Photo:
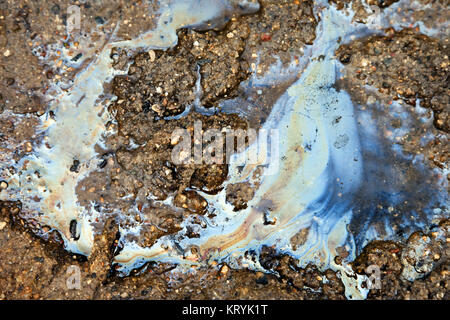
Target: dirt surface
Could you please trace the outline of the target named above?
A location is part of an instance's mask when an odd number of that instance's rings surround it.
[[[317,22],[312,12],[312,1],[261,0],[262,9],[254,15],[235,17],[222,29],[208,31],[180,30],[178,46],[165,51],[136,52],[114,51],[115,68],[123,70],[130,64],[127,74],[115,77],[109,89],[118,97],[109,107],[115,121],[110,124],[115,134],[107,138],[107,149],[98,151],[104,160],[98,172],[86,178],[77,191],[81,204],[104,213],[104,219],[97,222],[104,231],[97,237],[91,258],[74,256],[62,249],[60,236],[54,231],[45,242],[29,231],[35,227],[20,218],[20,203],[0,202],[0,299],[328,299],[345,299],[343,282],[333,270],[320,272],[313,266],[298,268],[294,259],[270,248],[264,247],[259,260],[266,273],[232,269],[225,265],[212,262],[209,267],[183,273],[176,271],[173,265],[149,264],[125,278],[119,277],[112,262],[113,255],[118,253],[118,226],[114,219],[114,208],[130,214],[122,224],[132,225],[144,221],[148,227],[133,239],[143,246],[151,246],[159,237],[180,231],[180,225],[186,217],[206,215],[207,203],[198,191],[214,193],[221,189],[228,174],[228,165],[189,164],[179,165],[172,163],[171,152],[178,142],[170,137],[176,127],[194,131],[194,123],[200,119],[204,129],[259,127],[284,87],[263,88],[261,98],[253,92],[260,114],[236,116],[213,111],[224,101],[244,97],[241,84],[255,74],[262,74],[279,59],[285,66],[303,55],[303,48],[314,41]],[[76,45],[64,36],[67,7],[72,4],[81,5],[83,14],[83,32],[88,34],[99,28],[103,34],[111,35],[115,29],[117,39],[131,39],[154,26],[154,17],[142,10],[143,2],[109,1],[107,7],[96,1],[80,3],[73,1],[46,2],[0,1],[0,113],[13,112],[11,117],[0,120],[0,154],[13,154],[15,161],[32,152],[39,138],[36,125],[47,109],[49,84],[69,80],[78,70],[63,67],[52,54],[50,44],[65,43],[74,49],[73,55],[77,56]],[[447,135],[449,131],[448,40],[425,36],[415,29],[387,30],[385,35],[356,40],[340,48],[336,53],[353,85],[352,99],[367,103],[367,93],[358,94],[356,88],[367,84],[378,89],[382,100],[399,99],[413,106],[419,99],[423,106],[433,111],[435,125],[443,134],[426,148],[426,157],[439,168],[448,162]],[[443,221],[430,229],[415,233],[403,242],[374,241],[367,246],[352,265],[356,272],[369,275],[367,267],[374,264],[381,267],[381,289],[370,290],[368,299],[449,299],[449,221]],[[257,187],[244,183],[228,186],[226,200],[238,211],[246,208]],[[357,13],[356,20],[363,23],[367,17],[359,1],[330,1],[340,8],[351,5]],[[72,265],[80,269],[81,289],[68,289],[67,282],[73,272]],[[294,245],[302,245],[309,231],[303,228],[290,242]],[[396,1],[369,1],[384,9]],[[425,19],[440,12],[417,13],[417,19]],[[172,196],[175,207],[160,204]],[[183,118],[175,117],[190,108],[195,109]],[[206,107],[203,113],[194,112],[197,105]],[[418,147],[410,142],[410,152],[416,152]],[[32,54],[35,47],[40,47],[39,55]],[[188,230],[186,237],[199,236]],[[28,114],[19,119],[13,114]],[[338,261],[346,257],[344,251]]]
[[[82,3],[75,1],[38,2],[25,0],[21,1],[8,0],[0,2],[0,77],[2,82],[0,100],[0,112],[6,109],[18,113],[35,113],[42,114],[46,109],[46,93],[50,82],[58,82],[73,76],[75,70],[65,67],[59,60],[58,53],[51,50],[51,45],[56,44],[77,50],[77,46],[66,32],[67,20],[67,9],[71,4],[80,6],[82,26],[77,32],[91,34],[97,28],[103,33],[108,35],[115,31],[119,39],[130,39],[152,27],[154,18],[142,12],[142,1],[137,1],[130,5],[127,1],[118,0],[108,1],[108,6],[104,6],[100,1],[89,1]],[[40,47],[39,54],[33,54],[33,49]],[[124,17],[132,17],[133,22],[129,21]],[[117,24],[122,22],[117,30]]]
[[[434,113],[434,123],[437,128],[446,132],[450,131],[449,107],[449,84],[448,80],[449,62],[448,58],[450,51],[448,38],[441,41],[426,36],[417,32],[417,30],[404,29],[398,32],[388,30],[388,36],[377,36],[359,41],[353,42],[348,46],[342,46],[337,52],[342,63],[350,65],[346,71],[351,73],[349,77],[360,80],[362,84],[374,86],[382,93],[389,95],[393,100],[401,99],[405,102],[414,106],[419,98],[422,107],[431,108]]]
[[[15,218],[18,209],[12,204],[2,203],[0,228],[2,245],[0,255],[0,283],[2,290],[0,295],[1,299],[270,299],[345,299],[343,284],[335,272],[328,270],[322,273],[310,265],[304,269],[297,268],[294,258],[281,255],[269,247],[263,248],[260,259],[262,265],[269,273],[232,269],[227,266],[214,263],[207,269],[201,269],[189,274],[172,272],[174,265],[149,265],[143,273],[123,278],[116,277],[111,266],[111,261],[117,226],[108,224],[103,235],[98,236],[90,261],[66,253],[55,241],[45,242],[27,232],[23,221]],[[381,290],[370,290],[369,299],[448,299],[449,285],[449,222],[443,222],[428,234],[415,233],[406,243],[374,242],[367,246],[354,263],[355,272],[365,273],[368,265],[376,264],[381,267]],[[79,267],[81,278],[81,290],[67,288],[67,282],[71,275],[73,266]],[[411,254],[411,250],[416,250],[418,241],[426,244],[419,253]]]
[[[252,71],[260,74],[278,59],[287,64],[298,54],[305,44],[311,44],[315,37],[314,30],[317,23],[312,13],[312,3],[307,1],[299,3],[267,1],[262,3],[263,7],[259,14],[240,17],[235,17],[222,29],[203,32],[192,30],[183,30],[178,33],[179,38],[177,47],[166,51],[152,50],[147,53],[139,53],[133,59],[127,75],[115,77],[112,83],[112,90],[118,99],[110,108],[118,123],[118,136],[111,140],[111,148],[121,169],[110,177],[118,199],[128,193],[135,197],[119,205],[123,212],[132,211],[135,198],[141,207],[150,194],[157,200],[164,200],[173,194],[176,206],[183,210],[175,211],[171,208],[150,203],[142,208],[138,220],[151,221],[161,221],[161,217],[168,217],[162,224],[150,226],[148,231],[142,234],[143,243],[150,246],[159,237],[178,231],[184,215],[206,211],[206,201],[192,189],[214,194],[220,189],[228,174],[226,159],[223,165],[193,164],[176,166],[171,159],[171,152],[178,142],[171,140],[171,132],[180,127],[193,133],[195,121],[201,121],[203,131],[213,128],[220,129],[247,129],[250,121],[234,115],[220,114],[209,116],[192,113],[178,119],[171,118],[198,104],[207,108],[217,107],[219,102],[238,96],[238,85],[249,77]],[[229,186],[227,201],[233,204],[236,210],[243,210],[255,191],[251,188],[245,189],[241,186]],[[129,55],[118,55],[117,65],[125,65]],[[105,200],[104,206],[119,207],[114,199],[114,205]],[[131,150],[127,145],[131,141],[139,146]],[[281,21],[279,15],[287,15],[289,19]],[[193,135],[192,145],[200,144]],[[289,52],[288,48],[298,48]],[[271,104],[264,107],[270,110]],[[298,13],[291,16],[290,12]]]

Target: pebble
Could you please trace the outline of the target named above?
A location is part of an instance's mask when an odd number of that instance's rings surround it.
[[[25,144],[25,148],[26,152],[31,152],[32,150],[32,144],[30,142],[26,142]]]
[[[0,221],[0,230],[3,230],[6,226],[6,222],[2,221],[1,223]]]
[[[177,136],[173,136],[171,140],[171,145],[173,146],[178,144],[180,140],[180,136],[176,135]]]
[[[369,96],[367,100],[367,103],[370,105],[372,105],[376,103],[376,98],[372,96]]]
[[[361,65],[364,67],[366,67],[369,63],[369,61],[368,60],[363,58],[361,61]]]
[[[57,4],[55,4],[51,9],[51,11],[53,14],[58,15],[60,12],[60,6]]]
[[[102,17],[98,16],[97,16],[94,18],[96,23],[99,25],[105,24],[104,23],[104,19]]]
[[[5,190],[8,188],[8,183],[5,181],[1,181],[0,184],[0,191]]]
[[[228,273],[229,269],[230,268],[226,265],[225,265],[221,268],[220,272],[222,275],[226,275]]]
[[[159,105],[157,104],[153,104],[155,105],[151,105],[153,106],[151,107],[154,112],[160,113],[161,111],[161,109]]]
[[[150,61],[153,62],[155,61],[156,57],[155,51],[153,50],[151,50],[147,53],[149,53]]]
[[[11,51],[8,49],[2,54],[6,57],[9,57],[11,55]]]

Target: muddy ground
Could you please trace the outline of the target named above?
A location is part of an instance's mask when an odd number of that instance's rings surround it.
[[[108,137],[106,150],[99,150],[103,158],[102,171],[87,178],[78,192],[81,205],[96,203],[96,210],[111,213],[114,207],[126,212],[133,206],[143,207],[141,215],[129,219],[133,224],[145,219],[153,223],[136,239],[142,246],[151,246],[159,237],[179,231],[180,223],[188,216],[205,214],[207,202],[194,190],[216,193],[227,178],[227,165],[176,165],[170,162],[171,151],[176,144],[169,135],[177,126],[191,130],[195,120],[202,120],[204,129],[218,127],[239,128],[258,127],[269,113],[283,86],[265,88],[251,94],[260,112],[242,117],[218,113],[209,116],[193,113],[179,119],[167,120],[163,118],[179,115],[199,97],[196,81],[200,74],[200,104],[211,110],[225,100],[244,96],[238,85],[254,74],[263,74],[278,57],[285,66],[303,54],[301,49],[314,41],[317,22],[312,12],[312,1],[261,0],[262,9],[257,14],[234,18],[222,29],[209,31],[179,30],[179,45],[169,50],[134,53],[118,50],[114,55],[116,69],[124,69],[130,64],[127,75],[115,77],[108,89],[119,98],[108,107],[117,120],[116,134]],[[265,247],[259,261],[268,273],[232,269],[217,262],[189,274],[176,272],[173,265],[150,264],[126,278],[119,277],[110,261],[116,252],[118,227],[112,218],[97,222],[105,226],[89,260],[63,251],[57,232],[46,240],[37,238],[31,230],[36,227],[21,219],[19,202],[0,202],[0,299],[345,299],[343,284],[334,271],[319,272],[314,266],[298,269],[293,259]],[[45,113],[48,102],[45,95],[51,83],[71,78],[77,71],[53,64],[43,64],[31,50],[37,45],[66,42],[68,46],[76,46],[64,37],[65,9],[73,3],[81,6],[83,14],[83,30],[88,33],[98,27],[107,35],[113,31],[118,21],[122,21],[117,32],[117,39],[130,39],[154,26],[153,17],[143,14],[143,2],[109,1],[107,7],[99,1],[63,1],[42,3],[4,0],[0,3],[0,111],[30,115],[19,123],[6,119],[0,120],[0,152],[12,154],[16,160],[31,152],[37,137],[35,130],[38,116]],[[412,137],[405,148],[425,155],[431,165],[441,167],[448,163],[449,103],[448,71],[449,61],[448,38],[433,38],[423,35],[418,28],[407,28],[401,31],[386,30],[385,35],[357,40],[340,48],[335,54],[346,67],[348,77],[340,82],[357,102],[366,103],[370,96],[358,88],[368,83],[378,89],[376,99],[387,102],[399,99],[413,106],[418,98],[433,114],[435,127],[443,134],[424,149],[419,149]],[[381,267],[381,289],[371,290],[368,297],[372,299],[449,299],[449,223],[441,220],[426,230],[409,235],[403,242],[373,242],[367,246],[353,264],[355,272],[365,273],[368,266],[375,264]],[[253,196],[255,186],[241,184],[228,187],[227,199],[237,211],[242,210]],[[428,24],[430,14],[440,19],[449,5],[444,1],[423,1],[431,4],[426,13],[418,11],[416,16]],[[73,264],[81,269],[81,290],[67,288],[68,271]],[[174,195],[176,211],[146,198],[151,194],[158,201]],[[360,1],[329,1],[343,9],[348,5],[361,11]],[[383,8],[395,1],[371,1]],[[293,242],[301,243],[304,236],[300,232]],[[359,22],[364,22],[364,13],[358,13]],[[126,194],[132,194],[132,199],[120,200]],[[193,237],[197,235],[189,232],[184,236]],[[131,143],[139,146],[130,151]],[[284,87],[296,79],[288,79]]]

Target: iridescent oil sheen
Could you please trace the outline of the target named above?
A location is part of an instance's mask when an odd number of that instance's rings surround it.
[[[114,260],[124,275],[150,261],[176,263],[183,269],[193,265],[205,265],[212,260],[228,263],[237,268],[262,269],[256,258],[262,246],[271,246],[296,258],[301,267],[311,262],[320,268],[332,268],[340,272],[349,294],[363,297],[367,292],[359,287],[361,275],[354,279],[345,267],[368,242],[375,239],[396,239],[396,227],[410,231],[424,226],[436,216],[448,216],[447,184],[444,170],[430,168],[420,155],[412,156],[404,153],[394,140],[419,123],[425,127],[425,140],[436,135],[431,120],[422,116],[419,104],[414,110],[394,102],[391,114],[385,114],[379,105],[365,107],[355,104],[345,89],[337,90],[335,85],[343,67],[335,57],[335,50],[342,44],[367,35],[381,33],[384,27],[400,28],[395,19],[396,10],[406,4],[401,1],[371,17],[366,25],[353,22],[352,10],[340,11],[325,1],[315,1],[315,13],[320,19],[313,45],[307,46],[297,68],[286,69],[286,74],[299,73],[298,78],[276,102],[263,126],[266,130],[277,130],[276,151],[269,160],[277,163],[277,170],[268,174],[255,175],[258,165],[246,164],[243,169],[236,156],[231,158],[229,175],[222,192],[215,195],[203,194],[215,216],[208,219],[206,228],[200,228],[189,219],[182,223],[183,230],[189,227],[197,231],[201,237],[189,239],[180,234],[161,237],[151,248],[143,248],[134,242],[125,241],[127,234],[137,233],[136,229],[121,228],[121,250]],[[106,110],[107,104],[100,99],[106,83],[119,73],[112,68],[111,51],[114,47],[145,50],[170,48],[177,44],[176,29],[193,26],[204,28],[220,23],[231,12],[251,13],[259,9],[255,3],[244,1],[194,1],[180,0],[164,3],[157,27],[132,40],[106,43],[99,54],[78,74],[69,90],[60,90],[50,107],[54,115],[43,120],[40,128],[45,140],[33,154],[22,159],[15,167],[20,168],[14,175],[1,174],[11,187],[0,194],[2,200],[12,199],[22,200],[24,211],[44,225],[48,225],[61,234],[67,250],[89,256],[93,246],[94,230],[92,223],[98,212],[91,212],[79,205],[75,190],[79,182],[97,168],[98,157],[94,146],[102,145],[107,123],[112,117]],[[224,199],[227,184],[247,181],[257,183],[258,187],[246,210],[236,212]],[[294,248],[289,240],[303,229],[309,230],[306,242]],[[340,246],[349,253],[342,266],[333,262]],[[253,80],[277,83],[277,73],[269,73]],[[76,158],[80,163],[79,173],[73,174],[66,168]],[[389,127],[389,119],[401,118],[403,126],[397,128]],[[77,221],[76,238],[71,235],[70,225],[73,220]],[[426,177],[436,176],[432,184],[425,183]],[[226,104],[227,112],[233,112],[233,104]],[[4,161],[2,167],[13,165]],[[195,246],[197,254],[190,252]]]

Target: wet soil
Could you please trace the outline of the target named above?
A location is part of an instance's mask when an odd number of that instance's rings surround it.
[[[375,86],[380,92],[389,96],[395,100],[400,99],[409,104],[415,106],[419,99],[421,107],[430,108],[434,111],[434,123],[437,128],[448,133],[450,129],[449,98],[450,91],[448,78],[449,64],[448,58],[450,51],[448,39],[440,40],[431,38],[411,29],[405,29],[400,31],[388,30],[386,36],[375,36],[340,47],[337,52],[340,61],[347,66],[348,77],[360,80],[360,84]]]
[[[209,109],[218,106],[220,102],[238,96],[239,85],[253,73],[261,74],[278,59],[287,64],[300,54],[303,47],[315,40],[314,29],[317,23],[312,13],[312,2],[262,1],[262,9],[258,14],[232,18],[222,29],[206,31],[184,30],[178,32],[179,39],[176,47],[165,51],[155,50],[135,55],[127,75],[115,77],[112,83],[112,91],[119,98],[109,107],[117,122],[118,137],[109,142],[121,169],[110,177],[115,190],[120,190],[118,198],[130,193],[139,202],[148,202],[149,195],[160,201],[174,195],[176,206],[182,208],[185,214],[203,212],[207,209],[205,200],[194,191],[189,191],[190,197],[186,197],[187,188],[212,193],[219,191],[228,174],[227,164],[211,165],[203,164],[175,165],[171,156],[175,144],[171,139],[171,133],[176,129],[186,129],[193,135],[193,147],[201,141],[195,141],[194,122],[201,121],[203,131],[213,128],[220,129],[247,129],[251,120],[232,114],[214,113],[208,116],[195,112],[199,106]],[[152,226],[142,236],[146,245],[151,245],[158,237],[176,232],[183,219],[180,213],[165,206],[162,213],[152,204],[141,210],[144,221],[160,220],[160,216],[171,216],[170,224]],[[233,204],[236,210],[243,210],[255,191],[251,187],[243,190],[242,186],[229,186],[227,201]],[[117,54],[117,65],[122,66],[129,60],[128,55]],[[132,211],[134,201],[128,201],[126,206],[121,206],[122,212]],[[178,119],[173,117],[191,109],[195,111]],[[130,150],[130,141],[138,145]],[[290,19],[279,19],[285,15]],[[271,105],[266,105],[265,109],[270,109]]]
[[[280,254],[270,247],[263,248],[260,258],[261,264],[269,273],[254,272],[247,270],[234,270],[225,265],[213,263],[207,268],[197,270],[192,273],[179,273],[173,271],[174,266],[161,264],[157,265],[149,265],[139,274],[124,278],[116,277],[111,261],[118,227],[113,223],[107,223],[104,233],[96,238],[95,247],[89,261],[80,257],[74,256],[63,250],[56,241],[43,241],[28,232],[24,221],[16,218],[17,210],[15,203],[2,203],[0,219],[0,231],[2,247],[0,254],[0,283],[1,287],[0,298],[5,299],[296,299],[345,299],[343,284],[336,273],[330,270],[321,272],[311,265],[303,269],[296,267],[295,259]],[[375,264],[381,267],[381,289],[370,291],[368,299],[448,299],[449,285],[449,221],[437,225],[429,234],[415,233],[404,244],[385,241],[376,241],[367,246],[353,264],[354,270],[362,274],[372,275],[367,270],[368,266]],[[80,269],[81,289],[68,289],[67,282],[73,274],[74,266]],[[420,241],[427,244],[421,249],[421,254],[411,253]]]
[[[77,191],[81,204],[90,207],[93,202],[97,210],[105,213],[105,219],[97,222],[104,231],[97,238],[90,260],[63,251],[58,233],[50,234],[44,241],[29,231],[35,228],[20,218],[20,203],[0,202],[0,299],[345,299],[343,283],[331,269],[321,273],[313,266],[298,268],[294,259],[267,247],[262,250],[260,262],[268,273],[232,269],[225,265],[215,263],[191,273],[179,273],[173,265],[151,264],[124,279],[117,275],[111,261],[117,249],[118,224],[107,217],[116,209],[129,213],[128,219],[119,223],[130,225],[144,221],[149,226],[133,239],[143,246],[151,246],[159,237],[179,231],[181,222],[188,217],[208,214],[207,203],[197,191],[218,192],[227,178],[227,165],[187,164],[178,166],[172,162],[171,153],[177,142],[171,139],[171,134],[177,127],[193,132],[195,121],[201,120],[204,130],[211,128],[257,128],[279,95],[278,88],[267,89],[271,96],[257,100],[262,119],[255,120],[255,115],[233,115],[214,112],[210,115],[194,112],[197,104],[213,110],[226,100],[244,96],[240,84],[254,73],[262,74],[279,59],[284,66],[301,56],[304,47],[314,41],[317,22],[312,12],[312,1],[261,0],[262,9],[257,14],[233,18],[223,29],[207,31],[179,30],[179,44],[170,50],[134,53],[118,50],[114,54],[115,68],[124,70],[131,63],[127,75],[115,77],[110,90],[119,98],[109,107],[115,118],[110,128],[117,133],[107,139],[107,150],[99,150],[104,160],[99,171],[84,180]],[[50,83],[70,78],[77,70],[68,71],[47,59],[43,62],[30,50],[38,42],[44,45],[64,41],[64,23],[67,6],[76,2],[40,3],[22,0],[0,2],[0,107],[0,111],[31,115],[26,118],[3,118],[0,122],[0,155],[13,154],[16,161],[31,151],[39,136],[35,129],[39,116],[45,112],[48,99],[45,95]],[[383,99],[401,99],[410,104],[420,103],[434,112],[434,125],[446,135],[449,131],[448,40],[428,37],[413,29],[398,31],[387,30],[385,35],[358,40],[341,47],[336,54],[344,65],[353,86],[368,84],[378,89]],[[381,289],[369,291],[369,299],[449,299],[449,224],[443,221],[431,229],[415,233],[403,242],[374,241],[367,246],[352,265],[356,272],[369,274],[366,267],[375,264],[381,267]],[[117,39],[130,39],[153,26],[152,18],[143,14],[142,3],[114,0],[103,6],[95,1],[83,3],[83,31],[87,33],[98,27],[110,35],[121,20]],[[227,201],[238,211],[244,209],[258,187],[243,183],[227,187]],[[448,153],[445,136],[427,149],[427,158],[437,166],[446,164]],[[341,8],[350,5],[358,12],[357,18],[361,23],[367,18],[360,1],[331,1]],[[71,274],[71,265],[80,269],[82,290],[67,288],[67,281]],[[303,243],[309,230],[301,230],[291,241],[295,246]],[[368,95],[353,93],[351,98],[367,102]],[[368,1],[383,8],[395,1]],[[186,117],[171,118],[190,108],[194,109]],[[175,207],[160,204],[173,196]],[[188,230],[186,237],[199,236]],[[410,149],[417,152],[417,146],[411,144]],[[346,257],[344,251],[337,261]]]

